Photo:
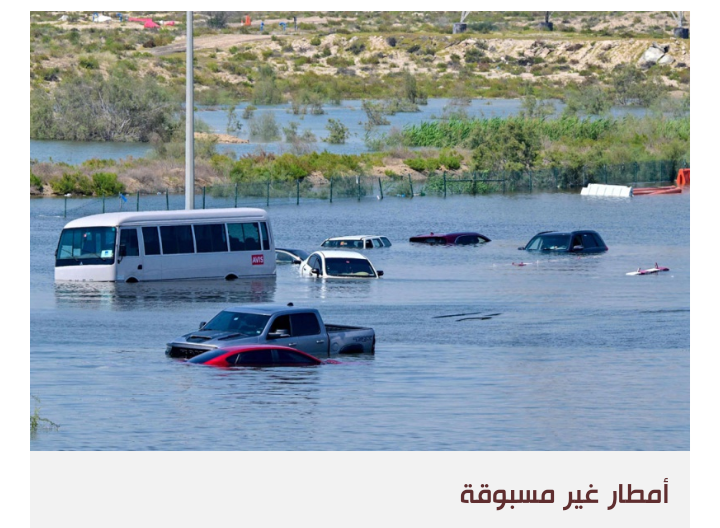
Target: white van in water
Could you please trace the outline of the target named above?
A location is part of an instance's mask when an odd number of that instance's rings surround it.
[[[207,278],[236,278],[274,276],[276,270],[274,242],[268,216],[265,210],[252,208],[107,213],[79,218],[68,223],[61,233],[55,256],[55,281],[108,281],[131,282]]]

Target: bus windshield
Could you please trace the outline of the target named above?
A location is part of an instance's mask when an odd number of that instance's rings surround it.
[[[66,266],[99,264],[112,265],[115,260],[115,246],[117,227],[87,227],[85,228],[72,228],[63,230],[59,242],[56,255],[56,266]]]

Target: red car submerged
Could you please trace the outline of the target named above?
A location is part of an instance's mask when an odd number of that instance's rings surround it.
[[[214,349],[195,356],[188,360],[187,363],[202,364],[220,367],[256,367],[279,366],[299,366],[327,364],[336,364],[340,362],[333,360],[322,360],[304,352],[290,347],[267,345],[246,345]]]
[[[421,243],[431,245],[475,245],[488,242],[491,240],[484,235],[476,232],[461,232],[442,234],[431,233],[429,234],[414,236],[409,239],[410,242]]]

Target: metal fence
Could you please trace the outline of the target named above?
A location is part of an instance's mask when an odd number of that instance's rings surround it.
[[[687,167],[687,163],[672,161],[652,161],[613,165],[581,166],[576,168],[560,167],[531,171],[479,171],[460,174],[434,173],[422,177],[415,175],[378,177],[365,175],[332,177],[322,184],[312,183],[306,179],[237,183],[195,188],[195,209],[227,207],[265,207],[323,201],[378,199],[399,197],[404,198],[427,196],[477,195],[500,192],[525,192],[579,188],[591,183],[598,183],[633,186],[650,186],[669,183],[675,180],[679,169]],[[152,195],[137,193],[118,196],[96,197],[89,199],[65,198],[63,215],[75,217],[103,212],[184,209],[184,188]]]

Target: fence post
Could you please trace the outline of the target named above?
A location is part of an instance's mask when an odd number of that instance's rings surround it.
[[[382,186],[381,178],[379,176],[378,178],[380,193],[380,199],[384,199],[383,191]]]
[[[165,195],[166,197],[166,210],[169,210],[169,189],[166,189]]]
[[[296,205],[299,205],[300,191],[300,183],[299,179],[300,178],[296,179]]]
[[[410,197],[413,198],[414,196],[414,191],[411,176],[412,175],[408,174],[408,178],[410,187]]]
[[[635,186],[637,186],[638,174],[639,170],[639,166],[638,162],[634,162],[634,174]]]
[[[269,180],[266,185],[267,185],[266,194],[266,206],[270,207],[269,206],[270,192],[270,187],[271,183]]]
[[[358,176],[356,177],[357,189],[357,196],[359,202],[361,199],[361,193],[360,176]]]
[[[204,185],[202,188],[202,209],[205,209],[205,202],[206,192],[206,188]]]
[[[238,190],[238,184],[236,181],[235,188],[235,194],[234,207],[237,208]]]
[[[443,174],[443,182],[444,194],[444,198],[448,197],[447,196],[447,186],[446,171],[444,171]]]
[[[477,173],[478,172],[474,171],[472,173],[472,182],[471,193],[474,197],[476,194],[476,185]]]
[[[67,197],[65,197],[64,200],[64,213],[63,217],[66,218],[67,214]]]
[[[137,191],[136,198],[136,211],[139,211],[139,205],[140,195],[140,191]]]
[[[557,167],[553,167],[552,169],[554,180],[554,186],[556,190],[558,189],[557,174]]]
[[[102,212],[105,213],[105,196],[103,193],[102,198]]]
[[[331,204],[333,200],[333,186],[334,178],[335,177],[331,176],[330,181],[330,195],[329,199]]]

